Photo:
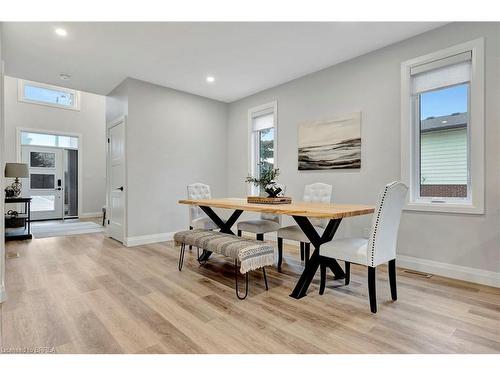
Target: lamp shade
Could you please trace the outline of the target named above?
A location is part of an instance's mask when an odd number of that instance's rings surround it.
[[[25,178],[29,177],[29,173],[27,164],[21,163],[6,163],[5,172],[5,177],[16,178]]]

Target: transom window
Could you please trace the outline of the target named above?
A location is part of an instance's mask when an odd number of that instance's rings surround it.
[[[34,104],[38,104],[74,110],[79,110],[79,102],[80,94],[78,91],[66,88],[29,81],[23,80],[19,80],[18,87],[18,97],[20,101]]]
[[[259,178],[263,172],[277,167],[277,142],[276,131],[277,105],[275,101],[249,110],[250,144],[250,172],[254,177]],[[252,187],[252,194],[258,194],[258,188]]]
[[[402,64],[402,173],[403,180],[410,186],[408,209],[454,212],[482,213],[484,209],[484,159],[482,134],[484,134],[483,103],[484,74],[482,65],[483,57],[482,41],[474,41],[406,62]]]
[[[25,131],[21,131],[21,145],[43,146],[52,147],[57,147],[69,149],[78,149],[78,137],[61,135],[31,132]]]

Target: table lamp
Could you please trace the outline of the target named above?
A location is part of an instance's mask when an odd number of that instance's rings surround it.
[[[10,178],[15,178],[15,180],[12,184],[11,187],[14,192],[14,197],[18,197],[21,193],[22,185],[20,178],[29,178],[29,173],[27,164],[21,163],[6,163],[5,172],[5,177]]]

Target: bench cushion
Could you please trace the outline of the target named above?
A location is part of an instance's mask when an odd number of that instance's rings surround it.
[[[266,242],[240,238],[231,234],[196,229],[186,231],[178,232],[173,236],[176,242],[194,246],[238,260],[240,263],[240,272],[243,274],[251,270],[274,264],[274,247]]]

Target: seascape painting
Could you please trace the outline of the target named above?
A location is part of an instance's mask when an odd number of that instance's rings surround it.
[[[358,112],[344,116],[340,116],[326,121],[319,121],[300,124],[298,128],[298,170],[305,170],[357,169],[361,168],[361,113]]]

